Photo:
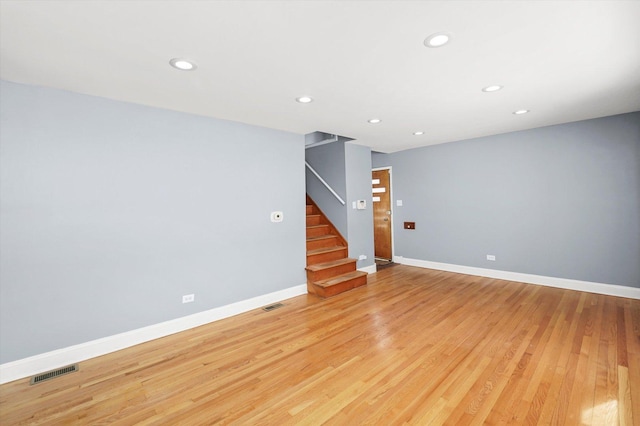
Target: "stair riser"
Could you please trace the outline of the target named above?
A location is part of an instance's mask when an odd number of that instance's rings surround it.
[[[315,214],[314,211],[313,206],[311,205],[307,205],[306,208],[306,215]]]
[[[317,296],[316,286],[315,286],[309,281],[307,281],[307,290],[309,294],[316,294]]]
[[[366,274],[365,276],[358,277],[348,281],[343,282],[339,284],[324,288],[319,286],[313,286],[316,294],[321,297],[325,298],[334,296],[341,293],[352,289],[361,286],[366,285],[367,281]]]
[[[307,228],[306,233],[307,238],[311,237],[315,237],[319,236],[326,235],[329,233],[329,227],[327,226],[322,226],[318,228]]]
[[[327,238],[325,239],[308,241],[306,242],[306,246],[307,250],[312,250],[316,249],[329,247],[333,247],[338,245],[337,237],[333,237],[331,238]]]
[[[307,265],[311,265],[319,263],[329,262],[329,261],[341,259],[347,257],[347,249],[346,247],[343,249],[330,252],[311,255],[307,255]]]
[[[351,272],[356,270],[356,262],[340,265],[334,267],[321,270],[317,271],[307,271],[307,279],[310,281],[315,282],[327,279],[336,276]]]
[[[321,224],[321,220],[320,216],[307,216],[306,219],[306,225],[309,226],[315,225],[319,225]]]

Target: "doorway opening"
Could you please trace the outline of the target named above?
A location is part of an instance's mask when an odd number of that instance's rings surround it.
[[[377,266],[384,266],[391,263],[393,259],[392,246],[392,210],[391,205],[392,201],[391,192],[391,168],[382,168],[372,170],[372,199],[374,222],[374,254]]]

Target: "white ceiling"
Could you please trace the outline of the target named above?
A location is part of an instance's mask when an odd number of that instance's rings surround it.
[[[0,79],[55,88],[285,130],[302,134],[320,131],[349,137],[378,151],[391,152],[416,147],[640,110],[640,1],[158,1],[57,1],[25,1],[0,0]],[[453,35],[449,45],[435,49],[423,46],[425,37],[441,30]],[[168,63],[172,57],[192,59],[199,67],[188,73],[171,68]],[[482,87],[497,84],[505,88],[497,93],[482,93]],[[311,104],[298,104],[294,99],[305,94],[315,98]],[[519,117],[511,113],[519,108],[532,111]],[[381,118],[381,124],[367,124],[369,118]],[[425,135],[414,136],[420,129]]]

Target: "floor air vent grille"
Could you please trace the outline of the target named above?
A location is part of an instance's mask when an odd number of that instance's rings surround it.
[[[283,306],[285,306],[281,303],[276,303],[271,305],[263,307],[262,309],[266,311],[271,311],[279,308]]]
[[[78,364],[75,364],[68,366],[40,374],[32,377],[30,383],[31,385],[39,383],[43,381],[49,380],[63,375],[78,371]]]

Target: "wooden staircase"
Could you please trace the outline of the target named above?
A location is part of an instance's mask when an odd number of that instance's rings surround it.
[[[356,269],[356,259],[348,258],[348,249],[346,241],[311,199],[307,195],[306,216],[307,284],[308,292],[324,298],[333,296],[363,285],[367,285],[367,273]]]

